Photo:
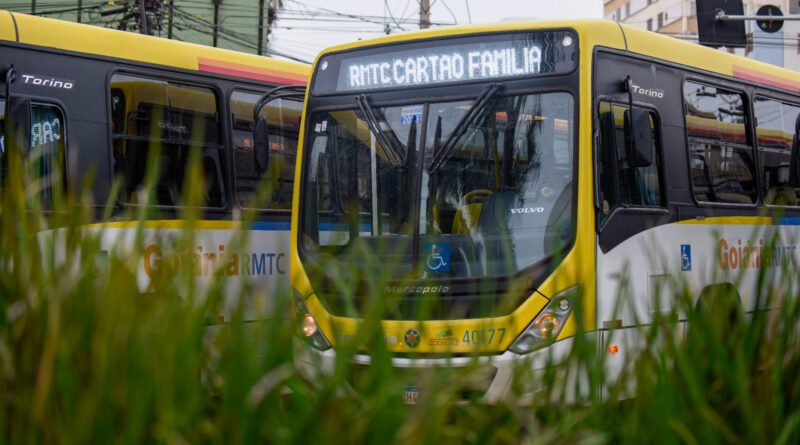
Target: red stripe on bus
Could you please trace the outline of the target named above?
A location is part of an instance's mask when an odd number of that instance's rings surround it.
[[[733,66],[733,73],[734,77],[758,82],[764,84],[773,86],[793,91],[800,92],[800,83],[759,72],[737,66]]]
[[[306,81],[305,77],[301,75],[294,75],[290,73],[237,64],[202,58],[198,58],[198,71],[227,75],[236,77],[269,82],[292,85],[305,85]]]

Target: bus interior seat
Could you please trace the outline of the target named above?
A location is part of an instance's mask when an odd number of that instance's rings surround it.
[[[502,273],[504,268],[497,265],[498,260],[504,259],[513,263],[515,259],[511,258],[513,250],[509,235],[509,210],[519,197],[516,190],[503,190],[495,193],[488,197],[482,206],[477,226],[476,232],[480,234],[487,274]]]
[[[159,156],[159,177],[156,184],[156,202],[160,205],[175,205],[177,200],[177,188],[175,175],[173,171],[173,164],[171,156],[163,154]]]
[[[770,187],[765,197],[765,203],[771,205],[780,205],[797,206],[798,204],[797,192],[792,188],[785,185],[778,185]]]
[[[203,156],[203,168],[205,180],[204,187],[205,185],[204,205],[215,207],[220,207],[224,204],[222,185],[219,179],[222,177],[220,166],[216,159],[210,156]]]
[[[555,200],[547,222],[544,237],[544,251],[546,255],[551,255],[566,245],[572,233],[571,227],[572,219],[571,205],[572,199],[572,181],[569,181],[564,187]]]
[[[477,229],[479,220],[484,203],[494,192],[487,189],[475,189],[465,194],[462,198],[454,214],[451,233],[456,234],[474,234]]]

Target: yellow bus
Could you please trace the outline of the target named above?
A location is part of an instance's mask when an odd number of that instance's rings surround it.
[[[226,274],[227,295],[235,299],[246,286],[259,298],[248,318],[267,316],[276,292],[288,290],[290,212],[303,92],[309,73],[308,65],[0,10],[0,55],[3,85],[0,101],[0,160],[5,168],[8,151],[15,145],[33,168],[28,185],[44,184],[39,193],[43,207],[49,207],[54,177],[70,190],[78,191],[89,176],[94,178],[89,190],[98,216],[93,228],[102,234],[102,250],[131,249],[145,252],[136,269],[143,290],[158,273],[174,274],[185,268],[197,277],[198,286],[207,285],[217,272]],[[198,153],[204,175],[201,215],[196,225],[196,246],[189,252],[176,252],[173,245],[185,224],[181,219],[184,181],[191,153]],[[141,241],[136,239],[137,221],[127,220],[147,202],[148,192],[154,199]],[[146,170],[156,152],[159,170],[153,191],[144,189]],[[271,137],[271,147],[254,141],[255,123],[264,120]],[[254,200],[258,187],[262,182],[268,182],[273,192],[266,200]],[[255,220],[244,227],[240,219],[244,209],[255,213]],[[233,243],[243,231],[248,231],[248,245]],[[109,196],[115,182],[120,185],[117,196]],[[266,103],[265,94],[272,92],[273,101]],[[102,221],[103,214],[111,215],[112,221]]]
[[[323,51],[315,61],[307,93],[298,154],[291,234],[291,285],[300,331],[307,343],[305,365],[330,369],[340,347],[357,336],[376,300],[385,305],[379,326],[395,367],[466,366],[476,359],[487,372],[471,386],[486,401],[496,400],[509,390],[513,367],[522,362],[536,370],[568,354],[581,327],[608,352],[607,375],[614,379],[645,340],[636,328],[676,309],[671,286],[683,281],[700,302],[716,291],[732,296],[745,311],[758,310],[752,290],[760,272],[776,278],[785,267],[796,268],[799,215],[797,156],[800,74],[646,31],[603,21],[516,22],[421,31],[339,46]],[[362,346],[352,359],[354,367],[370,365],[370,350]],[[416,400],[417,389],[408,381],[407,400]]]

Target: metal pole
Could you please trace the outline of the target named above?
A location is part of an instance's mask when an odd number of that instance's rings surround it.
[[[420,14],[419,29],[426,29],[430,27],[430,0],[420,0]]]
[[[35,15],[36,13],[36,0],[32,0],[31,3],[31,15]]]
[[[147,22],[145,0],[139,0],[140,17],[139,22],[140,20],[139,26],[141,34],[150,35]]]
[[[83,0],[78,0],[77,20],[78,24],[82,22],[82,16]]]
[[[213,30],[213,42],[212,46],[217,48],[218,38],[219,14],[219,8],[221,0],[214,0],[213,3],[214,3]]]
[[[263,51],[264,47],[263,43],[264,31],[264,8],[265,0],[259,0],[259,8],[258,31],[258,44],[257,55],[263,55]]]
[[[723,12],[719,12],[715,18],[718,21],[745,21],[749,20],[766,21],[800,21],[800,15],[780,16],[769,16],[747,15],[737,16],[727,15]]]
[[[169,9],[168,30],[168,39],[172,39],[173,37],[173,30],[174,4],[174,0],[169,0]]]

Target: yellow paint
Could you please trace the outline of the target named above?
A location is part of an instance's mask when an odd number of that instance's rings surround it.
[[[219,61],[245,65],[304,77],[308,75],[308,66],[300,63],[279,60],[199,45],[132,33],[17,13],[13,13],[19,32],[21,43],[43,47],[122,59],[192,70],[198,70],[198,59],[202,57]],[[0,38],[14,41],[14,30],[9,11],[0,11]]]
[[[770,225],[774,222],[772,217],[758,216],[724,216],[722,217],[711,217],[700,219],[693,219],[676,222],[675,224],[694,225]]]
[[[88,225],[89,228],[108,229],[124,229],[137,228],[141,227],[145,229],[184,229],[191,228],[197,230],[234,230],[241,229],[242,225],[241,221],[210,220],[200,220],[196,221],[182,220],[152,220],[141,222],[133,220],[131,221],[117,221],[97,223]]]
[[[16,39],[16,34],[13,20],[10,12],[6,11],[0,11],[0,40],[15,41]]]

